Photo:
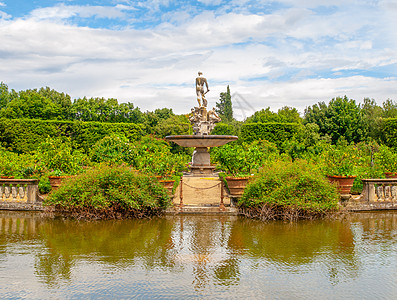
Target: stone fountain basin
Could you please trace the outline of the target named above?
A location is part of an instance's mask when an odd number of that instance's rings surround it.
[[[176,135],[174,136],[166,136],[166,139],[175,143],[183,147],[194,147],[199,148],[212,147],[216,147],[224,145],[239,138],[237,136],[225,135]]]

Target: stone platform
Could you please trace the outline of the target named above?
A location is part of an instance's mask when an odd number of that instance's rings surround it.
[[[212,215],[216,214],[227,215],[237,215],[239,210],[231,205],[231,201],[226,192],[223,183],[218,176],[200,176],[186,175],[183,176],[180,184],[174,195],[173,201],[174,206],[166,211],[166,214],[195,214]],[[221,203],[221,202],[223,202],[223,207]]]

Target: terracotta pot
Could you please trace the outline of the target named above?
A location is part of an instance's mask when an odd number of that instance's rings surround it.
[[[248,182],[248,180],[252,177],[248,176],[246,177],[228,177],[224,178],[226,179],[230,195],[234,197],[241,197]]]
[[[336,183],[338,186],[338,190],[341,195],[346,195],[351,193],[351,189],[355,180],[356,176],[335,176],[327,175],[328,180],[332,183]]]
[[[68,178],[72,177],[74,176],[50,176],[48,177],[49,179],[52,190],[58,189],[61,185],[64,180]]]
[[[386,177],[387,178],[397,178],[397,172],[386,172],[384,173]]]
[[[170,196],[174,195],[172,194],[174,193],[172,193],[175,181],[176,180],[159,180],[159,181],[167,191]]]

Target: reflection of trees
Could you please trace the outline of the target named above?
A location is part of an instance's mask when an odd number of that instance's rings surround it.
[[[331,282],[337,282],[340,276],[357,276],[358,262],[354,254],[354,250],[353,235],[350,228],[350,222],[338,220],[332,220],[302,221],[294,223],[285,223],[280,221],[264,223],[256,220],[240,219],[240,222],[234,224],[229,241],[229,247],[239,254],[255,258],[267,258],[281,270],[292,271],[302,271],[302,267],[318,260],[324,262],[328,269],[329,278]]]
[[[309,272],[314,270],[326,275],[332,284],[351,278],[355,278],[369,255],[383,253],[390,254],[396,247],[397,213],[371,214],[353,214],[342,220],[329,220],[303,221],[295,223],[271,222],[263,222],[234,217],[175,216],[148,220],[99,221],[86,222],[60,219],[43,219],[37,214],[15,214],[0,212],[0,253],[7,251],[8,247],[34,240],[45,246],[34,253],[36,275],[49,286],[55,287],[64,281],[72,280],[74,271],[82,260],[91,263],[99,263],[103,266],[122,270],[135,265],[143,266],[148,270],[158,269],[191,277],[191,287],[200,293],[212,285],[219,285],[226,288],[239,284],[241,273],[254,269],[277,268],[282,272]]]
[[[82,222],[71,220],[55,219],[40,226],[40,234],[48,249],[48,253],[39,256],[36,265],[37,274],[42,277],[46,277],[46,283],[56,283],[58,278],[68,279],[71,272],[70,268],[74,266],[77,259],[82,256],[87,257],[91,260],[102,261],[123,268],[132,265],[137,258],[149,269],[156,267],[172,268],[173,262],[167,258],[167,252],[172,246],[171,234],[173,223],[166,219],[138,220],[129,220]]]

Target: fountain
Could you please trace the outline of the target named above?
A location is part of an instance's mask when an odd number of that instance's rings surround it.
[[[210,155],[208,151],[208,148],[221,146],[239,138],[237,136],[225,135],[210,135],[216,123],[221,121],[220,117],[215,113],[215,108],[207,111],[207,100],[205,99],[205,95],[209,90],[207,80],[203,77],[201,72],[199,72],[199,77],[196,78],[196,87],[197,99],[199,106],[191,109],[190,121],[193,126],[194,135],[183,135],[167,136],[166,139],[175,143],[183,147],[195,147],[192,158],[192,163],[190,167],[191,175],[195,176],[207,175],[211,175],[215,167],[210,164]],[[204,92],[204,84],[206,87],[208,91]]]

